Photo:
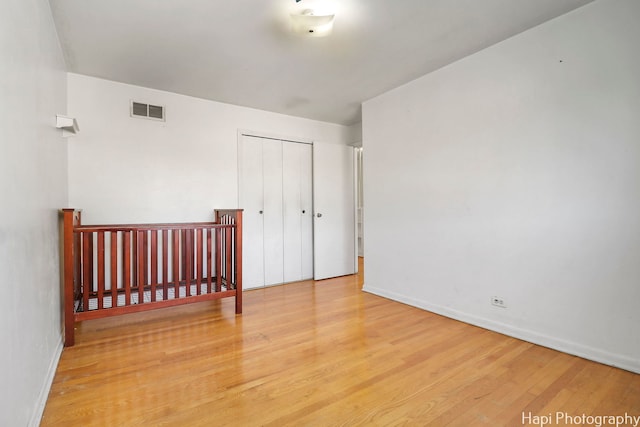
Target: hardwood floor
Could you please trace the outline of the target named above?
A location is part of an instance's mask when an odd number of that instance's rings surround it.
[[[42,426],[346,426],[358,425],[463,426],[518,426],[538,423],[534,416],[553,416],[549,425],[567,425],[556,421],[556,412],[577,416],[594,415],[640,416],[640,376],[514,339],[362,292],[362,276],[349,276],[317,282],[310,281],[244,292],[244,314],[235,317],[232,299],[208,302],[86,322],[78,325],[75,347],[64,349],[42,420]]]

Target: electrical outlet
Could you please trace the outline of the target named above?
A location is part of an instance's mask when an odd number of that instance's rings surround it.
[[[503,308],[507,308],[507,306],[505,301],[503,298],[495,296],[492,296],[491,299],[491,304],[495,306]]]

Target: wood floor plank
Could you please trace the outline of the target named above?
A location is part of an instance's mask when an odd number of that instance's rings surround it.
[[[640,375],[574,357],[362,292],[362,274],[315,282],[310,281],[244,292],[244,314],[235,316],[233,300],[218,300],[142,313],[83,322],[77,327],[75,348],[64,348],[41,424],[47,426],[382,426],[521,426],[523,410],[539,416],[563,410],[571,414],[640,415]]]

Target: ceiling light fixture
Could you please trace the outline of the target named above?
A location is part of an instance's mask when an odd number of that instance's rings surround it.
[[[312,9],[303,9],[302,11],[291,13],[292,30],[294,33],[310,37],[322,37],[331,34],[335,17],[335,14],[324,12],[317,12]]]

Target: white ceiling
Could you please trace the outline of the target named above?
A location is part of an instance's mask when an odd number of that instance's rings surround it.
[[[361,120],[360,105],[366,100],[582,5],[593,0],[334,0],[314,0],[325,4],[333,4],[336,15],[334,33],[326,38],[307,38],[290,34],[289,13],[295,7],[311,7],[313,0],[191,0],[49,0],[69,71],[76,73],[238,105],[341,124],[353,124]]]

